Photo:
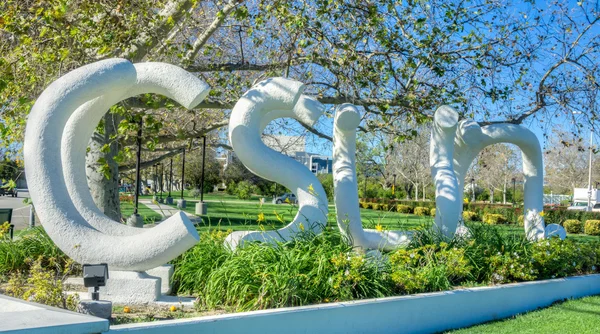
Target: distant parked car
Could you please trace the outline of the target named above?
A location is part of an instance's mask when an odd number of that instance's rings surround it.
[[[286,203],[297,204],[297,199],[294,193],[286,193],[282,195],[273,199],[273,204],[279,204]]]
[[[8,184],[3,184],[3,183],[0,179],[0,196],[9,195],[12,197],[17,197],[18,195],[18,190],[15,188],[7,188]]]

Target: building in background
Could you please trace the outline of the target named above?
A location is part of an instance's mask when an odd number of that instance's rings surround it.
[[[306,148],[305,137],[300,136],[267,135],[263,136],[263,141],[267,146],[292,158],[306,166],[315,175],[326,173],[332,173],[332,157],[314,153],[306,152]],[[229,151],[224,151],[221,155],[216,158],[222,165],[224,171],[235,158],[235,152]]]

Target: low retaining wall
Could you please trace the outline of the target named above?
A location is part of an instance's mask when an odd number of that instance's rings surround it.
[[[541,281],[519,283],[488,287],[480,287],[442,292],[346,302],[248,312],[159,322],[113,326],[109,333],[133,332],[150,333],[322,333],[431,333],[469,326],[506,317],[547,306],[558,300],[600,294],[600,274]]]

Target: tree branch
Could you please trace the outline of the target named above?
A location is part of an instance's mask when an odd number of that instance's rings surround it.
[[[243,0],[230,0],[217,14],[216,18],[206,30],[201,34],[197,36],[196,40],[193,45],[191,50],[189,50],[185,56],[182,61],[183,64],[187,64],[191,63],[199,51],[213,34],[222,24],[238,3]]]
[[[179,21],[183,16],[192,6],[192,1],[188,0],[173,0],[166,4],[162,11],[158,14],[160,22],[150,27],[151,33],[143,32],[134,40],[131,46],[120,54],[119,57],[128,59],[132,62],[139,62],[147,55],[150,50],[158,44],[159,40],[159,36],[163,36],[171,31],[173,24]]]

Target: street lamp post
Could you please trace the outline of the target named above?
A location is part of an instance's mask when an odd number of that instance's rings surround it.
[[[592,173],[593,151],[593,130],[591,130],[590,133],[589,164],[588,186],[588,196],[587,211],[592,211]]]
[[[142,139],[142,135],[143,119],[144,118],[140,117],[137,134],[136,141],[137,148],[136,163],[136,176],[135,180],[134,203],[134,210],[133,215],[129,217],[127,221],[127,225],[137,227],[143,227],[143,221],[142,217],[138,214],[138,210],[139,196],[141,189],[141,174],[140,176],[141,168],[141,161]]]
[[[204,185],[205,171],[205,164],[206,142],[206,136],[203,136],[202,161],[201,179],[200,188],[200,200],[201,201],[196,204],[195,213],[198,215],[206,215],[207,213],[207,204],[203,202]]]
[[[166,204],[171,205],[173,204],[173,197],[172,199],[171,194],[173,175],[173,160],[174,159],[170,158],[170,168],[168,186],[168,195],[166,199]]]
[[[177,207],[181,209],[185,209],[186,207],[186,202],[184,198],[184,189],[185,181],[184,183],[185,167],[185,148],[183,148],[182,151],[182,161],[181,190],[180,200],[178,202]]]
[[[475,192],[474,183],[475,179],[473,178],[471,178],[471,182],[472,194],[472,198],[471,202],[475,202]]]
[[[164,167],[162,161],[160,164],[160,185],[159,183],[160,188],[159,203],[163,203],[163,190],[164,172]]]

